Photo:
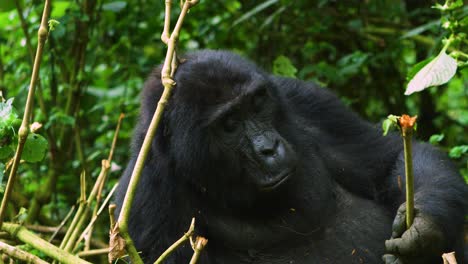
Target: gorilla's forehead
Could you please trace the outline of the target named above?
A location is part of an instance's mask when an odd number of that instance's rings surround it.
[[[234,102],[253,93],[262,87],[266,86],[269,82],[268,76],[254,65],[247,61],[232,55],[228,56],[221,52],[215,52],[220,56],[206,58],[200,55],[193,57],[188,57],[184,63],[179,66],[176,76],[177,89],[176,96],[185,101],[202,105],[216,105],[228,102]],[[242,63],[240,65],[237,63],[240,59]]]

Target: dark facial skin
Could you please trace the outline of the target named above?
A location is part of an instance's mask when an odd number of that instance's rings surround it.
[[[258,84],[253,86],[251,90],[227,109],[220,109],[210,125],[222,131],[222,136],[233,141],[232,144],[233,151],[237,153],[244,161],[244,165],[250,182],[255,185],[256,189],[260,192],[268,192],[273,191],[284,183],[293,175],[296,165],[296,154],[291,146],[278,132],[273,126],[272,118],[273,106],[272,99],[265,87],[266,84]]]

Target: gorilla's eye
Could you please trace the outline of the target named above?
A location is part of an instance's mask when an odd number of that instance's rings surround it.
[[[232,133],[236,131],[238,127],[239,123],[232,115],[228,115],[223,119],[222,124],[224,131],[228,133]]]
[[[262,89],[262,90],[255,94],[252,102],[254,111],[257,112],[261,111],[265,102],[267,99],[267,93],[265,89]]]

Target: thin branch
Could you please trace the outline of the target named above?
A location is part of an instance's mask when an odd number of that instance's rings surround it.
[[[48,256],[62,263],[69,264],[90,264],[90,263],[64,251],[44,240],[38,236],[28,230],[24,227],[20,225],[8,223],[4,223],[1,229],[7,232],[12,236],[42,252]]]
[[[31,38],[29,32],[29,26],[26,20],[23,15],[23,9],[19,0],[14,0],[20,21],[21,25],[21,27],[25,36],[25,40],[27,49],[30,57],[31,63],[32,65],[34,62],[34,53],[31,42]],[[44,115],[46,120],[48,119],[47,116],[48,115],[43,97],[42,90],[42,86],[40,81],[39,79],[37,86],[37,90],[39,105],[41,111]]]
[[[60,248],[64,249],[69,252],[76,247],[77,240],[81,241],[80,234],[81,229],[84,224],[90,213],[89,209],[92,202],[96,198],[97,203],[95,208],[98,208],[100,200],[100,196],[106,179],[110,168],[110,161],[103,159],[102,164],[101,171],[86,202],[85,200],[85,190],[82,190],[81,195],[81,199],[80,206],[69,228],[65,237],[62,241]],[[112,159],[113,152],[116,145],[118,134],[120,130],[121,122],[124,116],[120,115],[109,156],[110,159]],[[85,184],[81,184],[82,188],[84,188]]]
[[[89,241],[90,241],[92,228],[93,227],[95,222],[98,218],[99,216],[106,207],[107,204],[110,200],[118,185],[116,183],[109,193],[104,202],[96,213],[92,218],[90,222],[83,232],[82,233],[79,238],[75,243],[75,247],[74,250],[76,250],[76,249],[79,244],[85,237],[89,237]]]
[[[111,146],[110,152],[107,160],[111,163],[113,158],[113,156],[117,141],[120,130],[121,125],[124,117],[125,117],[125,114],[123,113],[122,112],[119,116],[118,123],[117,121],[117,126],[115,130],[113,140]]]
[[[15,247],[9,245],[0,241],[0,253],[4,253],[9,256],[13,258],[27,263],[40,264],[45,264],[49,263],[45,261],[34,255]]]
[[[68,230],[67,234],[69,234],[67,241],[62,241],[61,248],[65,249],[68,253],[72,250],[79,235],[81,229],[89,215],[90,212],[89,207],[92,202],[95,198],[97,194],[100,185],[101,185],[110,166],[106,160],[102,160],[102,168],[101,172],[98,177],[89,196],[85,202],[81,204],[79,209],[73,220],[76,224],[74,227],[70,226],[69,230]],[[80,211],[81,206],[83,209]],[[80,212],[80,214],[77,213]]]
[[[109,253],[109,248],[104,248],[102,249],[97,249],[86,251],[85,251],[78,253],[78,256],[82,258],[84,257],[88,257],[93,256],[107,254]]]
[[[172,64],[175,52],[175,48],[184,19],[189,9],[199,2],[196,0],[188,0],[185,1],[175,27],[167,43],[168,47],[162,73],[161,79],[164,86],[164,90],[150,124],[133,170],[118,220],[117,226],[113,230],[119,230],[121,238],[125,239],[126,244],[125,246],[132,262],[132,263],[139,264],[143,263],[138,253],[128,232],[128,222],[130,214],[130,210],[134,199],[136,188],[140,179],[141,173],[143,169],[146,158],[148,154],[163,113],[173,87],[175,83],[172,79],[171,73],[174,70]],[[166,1],[166,9],[168,3]]]
[[[407,115],[403,115],[399,118],[398,122],[401,128],[401,133],[403,138],[404,144],[405,175],[406,177],[406,220],[407,230],[412,225],[414,218],[414,181],[412,159],[412,146],[411,141],[417,116],[413,117]]]
[[[176,249],[186,241],[189,240],[192,235],[193,235],[195,226],[195,218],[192,218],[192,220],[190,226],[188,230],[183,236],[167,249],[166,250],[154,263],[155,264],[160,264]]]
[[[60,244],[60,249],[64,249],[70,239],[71,236],[73,232],[78,224],[81,217],[86,209],[86,205],[84,185],[83,183],[84,177],[83,178],[84,173],[81,173],[80,178],[80,191],[81,189],[80,195],[79,206],[77,211],[69,227],[68,228],[66,233]]]
[[[75,209],[75,205],[72,206],[72,207],[65,217],[59,225],[55,231],[51,236],[48,241],[51,242],[60,231],[65,225],[66,224],[73,213]]]
[[[115,217],[114,212],[115,214],[116,205],[112,203],[113,204],[110,204],[108,208],[109,212],[110,225],[110,229],[111,231],[114,227],[116,223]]]
[[[162,32],[161,38],[162,42],[166,44],[167,45],[169,41],[170,37],[170,26],[171,8],[171,0],[166,0],[165,3],[165,16],[163,34]]]
[[[32,110],[37,79],[38,79],[40,66],[42,58],[43,49],[48,35],[47,22],[50,12],[50,0],[45,0],[41,24],[38,31],[38,43],[29,89],[27,100],[21,126],[18,135],[18,144],[13,163],[5,190],[0,209],[0,228],[1,228],[7,205],[16,179],[16,175],[25,143],[29,133],[29,126]]]

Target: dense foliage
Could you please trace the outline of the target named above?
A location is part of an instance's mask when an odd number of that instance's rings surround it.
[[[234,50],[261,64],[266,69],[279,74],[317,82],[337,92],[347,105],[367,118],[377,123],[390,114],[408,113],[419,116],[417,136],[423,140],[429,140],[449,153],[464,176],[468,180],[468,67],[461,67],[455,77],[446,85],[408,96],[404,95],[407,74],[416,63],[430,57],[437,55],[443,45],[442,40],[450,31],[444,30],[440,12],[427,1],[334,1],[330,0],[302,1],[273,0],[263,1],[203,1],[190,13],[180,37],[179,51],[187,51],[206,48]],[[154,66],[162,62],[166,47],[160,40],[163,25],[164,0],[95,0],[61,1],[55,0],[52,4],[51,18],[60,22],[49,35],[42,64],[33,120],[43,125],[36,133],[48,141],[48,153],[43,161],[29,160],[21,165],[18,179],[8,217],[12,220],[23,208],[30,208],[25,221],[49,225],[59,223],[79,197],[80,172],[85,170],[89,184],[98,176],[102,160],[108,156],[116,123],[121,112],[126,114],[115,152],[107,190],[116,182],[129,155],[128,146],[138,108],[138,96],[145,78]],[[0,112],[0,133],[8,133],[8,140],[0,136],[0,178],[11,156],[4,147],[12,144],[25,104],[37,39],[37,31],[44,1],[32,0],[16,0],[0,2],[0,90],[6,100]],[[458,9],[456,15],[459,19],[456,30],[468,33],[468,5]],[[468,43],[466,38],[457,45],[467,51]],[[98,231],[106,241],[107,228]],[[47,146],[40,139],[40,149]]]

